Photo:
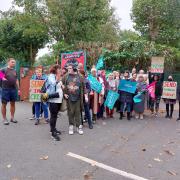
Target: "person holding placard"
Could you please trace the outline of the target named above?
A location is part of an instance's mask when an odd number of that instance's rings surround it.
[[[178,85],[177,90],[177,99],[179,102],[179,118],[178,116],[177,121],[180,121],[180,85]]]
[[[122,120],[123,116],[123,113],[126,108],[127,114],[127,119],[130,120],[131,120],[131,110],[133,102],[133,98],[134,94],[126,91],[126,89],[122,90],[119,90],[120,98],[120,118],[118,119]],[[132,81],[129,78],[130,74],[129,71],[125,71],[124,76],[124,80],[128,81]],[[121,81],[120,79],[120,85],[118,86],[121,86]]]
[[[154,98],[150,96],[149,101],[150,105],[150,109],[153,116],[154,113],[154,108],[155,110],[155,116],[157,116],[159,111],[159,106],[162,94],[162,89],[164,77],[164,73],[160,74],[152,74],[150,71],[149,74],[149,82],[150,84],[155,83],[155,87],[154,92],[155,90],[154,94],[155,96]]]
[[[176,103],[176,99],[172,99],[168,98],[170,99],[164,98],[163,98],[166,105],[166,114],[165,118],[170,118],[171,119],[173,115],[174,107],[174,106]],[[170,74],[168,77],[168,82],[172,82],[173,80],[173,78]]]
[[[140,95],[139,96],[140,102],[135,102],[134,104],[135,118],[137,119],[141,119],[142,121],[144,117],[145,103],[146,88],[147,86],[146,82],[144,82],[144,77],[141,73],[141,75],[139,75],[137,83],[137,89],[136,93]]]
[[[48,112],[48,107],[47,103],[43,103],[39,101],[40,102],[34,102],[35,112],[35,125],[38,125],[40,120],[41,108],[42,107],[44,114],[45,122],[48,123],[49,123]],[[36,75],[33,75],[31,79],[34,80],[42,80],[46,81],[47,77],[45,76],[43,76],[42,71],[42,69],[36,69],[35,74]]]
[[[108,82],[107,88],[109,92],[109,90],[116,91],[117,91],[117,86],[118,88],[117,83],[117,82],[114,78],[112,73],[110,73],[108,77],[107,84]],[[108,117],[113,118],[114,108],[112,109],[108,109],[110,108],[106,107],[106,113],[107,119]]]

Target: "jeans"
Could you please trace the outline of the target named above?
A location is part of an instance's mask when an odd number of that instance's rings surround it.
[[[89,103],[84,102],[84,106],[85,116],[88,120],[88,123],[90,127],[92,124],[91,113],[90,112]]]
[[[35,109],[35,115],[36,119],[39,119],[41,111],[41,105],[44,113],[44,118],[47,119],[48,117],[48,104],[46,103],[36,102],[34,103]]]
[[[57,116],[60,109],[61,104],[59,103],[49,103],[50,118],[50,129],[52,133],[55,132],[57,119]]]

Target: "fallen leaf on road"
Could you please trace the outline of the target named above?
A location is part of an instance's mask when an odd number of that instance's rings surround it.
[[[43,156],[39,159],[42,160],[47,160],[48,158],[48,156]]]
[[[141,150],[145,152],[147,150],[144,148]]]
[[[9,164],[8,163],[7,168],[11,168],[12,166],[13,165]]]
[[[169,155],[175,156],[174,155],[176,154],[168,150],[164,150],[164,152],[165,152]]]
[[[88,180],[93,178],[91,177],[93,177],[91,173],[87,172],[84,174],[84,180]]]
[[[154,158],[154,161],[161,162],[162,162],[162,160],[158,158]]]
[[[177,175],[177,173],[172,171],[168,171],[169,174],[175,176]]]
[[[176,142],[173,141],[169,141],[168,144],[172,144]]]

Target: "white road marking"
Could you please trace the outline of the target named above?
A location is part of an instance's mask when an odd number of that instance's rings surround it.
[[[75,158],[88,163],[92,165],[92,166],[96,166],[106,170],[114,173],[127,178],[129,179],[136,180],[149,180],[142,177],[129,173],[126,172],[112,167],[98,162],[82,156],[69,152],[67,155],[71,157]]]

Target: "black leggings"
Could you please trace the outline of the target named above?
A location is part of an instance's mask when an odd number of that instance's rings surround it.
[[[179,119],[180,117],[180,100],[179,102]]]
[[[172,116],[174,109],[174,104],[166,104],[166,112],[169,117],[169,115]],[[170,108],[170,113],[169,110],[169,106]]]
[[[57,116],[60,109],[61,104],[59,103],[49,103],[50,118],[50,128],[52,133],[55,132],[56,126]]]

